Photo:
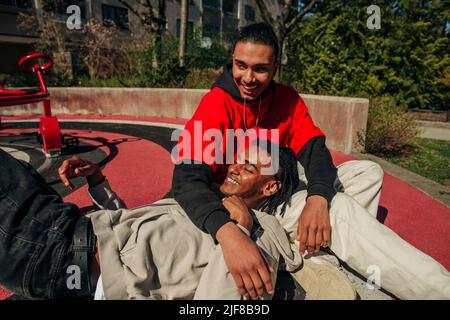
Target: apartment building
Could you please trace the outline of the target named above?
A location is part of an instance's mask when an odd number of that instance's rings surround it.
[[[105,22],[110,19],[125,32],[132,32],[141,26],[135,15],[124,5],[119,0],[0,0],[0,73],[6,73],[17,72],[17,62],[20,57],[29,52],[33,44],[38,40],[37,36],[31,32],[22,30],[18,27],[17,18],[21,12],[35,15],[38,21],[43,18],[41,14],[45,11],[54,13],[61,24],[65,24],[69,16],[66,11],[70,5],[76,5],[80,8],[82,24],[91,19]],[[189,0],[188,32],[209,40],[224,43],[229,43],[237,29],[248,24],[262,20],[254,0]],[[166,34],[178,36],[180,31],[180,0],[166,0]],[[276,13],[279,9],[279,5],[282,1],[268,1],[271,5],[271,11]],[[127,0],[135,8],[140,1],[135,0]]]

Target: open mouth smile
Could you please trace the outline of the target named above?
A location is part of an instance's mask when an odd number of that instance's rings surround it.
[[[230,177],[227,177],[226,181],[227,179],[227,183],[228,182],[232,184],[237,185],[239,184],[237,181]]]
[[[244,90],[245,91],[251,93],[255,92],[259,87],[260,86],[256,85],[248,86],[243,84],[241,85]]]

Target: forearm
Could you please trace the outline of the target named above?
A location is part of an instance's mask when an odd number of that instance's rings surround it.
[[[115,210],[122,209],[126,209],[127,207],[123,201],[111,188],[107,180],[103,180],[103,181],[96,185],[88,189],[88,193],[93,201],[96,208],[100,209]]]
[[[218,229],[231,220],[228,212],[223,205],[221,200],[217,194],[211,190],[212,173],[210,167],[205,164],[197,164],[193,165],[185,164],[175,166],[172,185],[175,199],[185,211],[188,216],[195,225],[201,230],[210,234],[215,240]]]
[[[231,238],[234,233],[238,232],[239,234],[242,232],[250,238],[250,234],[251,230],[249,230],[241,225],[239,225],[231,221],[223,225],[217,232],[216,236],[217,242],[221,243],[219,244],[224,244],[227,240]]]
[[[105,181],[105,177],[102,173],[99,167],[97,167],[94,174],[91,175],[86,177],[89,187],[90,188],[92,188],[101,183],[104,181]]]
[[[86,177],[89,187],[88,192],[96,207],[100,209],[104,209],[115,210],[123,208],[126,208],[126,205],[112,189],[109,184],[105,177],[99,168],[91,175]]]
[[[322,196],[330,203],[336,192],[334,185],[337,175],[337,170],[333,163],[331,155],[325,144],[325,137],[315,137],[310,140],[302,149],[297,156],[297,160],[301,163],[305,170],[305,174],[308,181],[308,197],[314,195],[318,195]]]
[[[237,211],[233,211],[231,212],[230,213],[230,218],[238,224],[243,227],[250,232],[253,224],[253,220],[252,216],[249,212]]]

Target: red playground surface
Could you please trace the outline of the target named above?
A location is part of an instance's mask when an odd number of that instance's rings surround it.
[[[125,201],[128,207],[134,207],[150,203],[163,197],[170,190],[173,166],[169,151],[153,141],[135,137],[131,134],[91,130],[66,129],[62,126],[62,132],[80,136],[80,143],[86,138],[99,136],[109,141],[117,141],[124,138],[123,143],[116,144],[117,152],[113,159],[106,164],[104,171],[112,187]],[[380,204],[381,210],[387,214],[384,224],[393,230],[411,244],[434,258],[446,268],[450,270],[450,209],[421,191],[406,183],[386,173],[384,177],[384,182]],[[75,203],[82,208],[91,204],[86,191],[87,186],[85,185],[64,198],[67,201]],[[70,116],[58,118],[77,120],[92,118],[115,121],[121,120],[151,122],[162,122],[157,118],[114,117]],[[336,165],[355,158],[340,152],[331,151]],[[10,134],[14,134],[28,129],[6,129],[0,131],[0,137]],[[0,288],[0,299],[6,299],[11,294]],[[179,120],[173,121],[164,118],[163,122],[170,125],[181,124]],[[109,149],[99,143],[100,148],[107,154]],[[85,142],[95,145],[96,141],[90,140]],[[5,117],[9,119],[17,120],[17,118]]]

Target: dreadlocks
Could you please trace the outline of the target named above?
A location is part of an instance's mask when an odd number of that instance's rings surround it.
[[[276,180],[282,183],[281,189],[276,193],[264,200],[258,209],[267,213],[273,215],[279,206],[282,204],[280,215],[283,216],[287,207],[291,202],[291,197],[294,191],[297,187],[299,183],[299,177],[297,167],[297,163],[294,152],[289,147],[280,147],[271,143],[270,142],[268,150],[274,162],[273,155],[270,149],[277,147],[279,148],[279,169],[275,176]]]

